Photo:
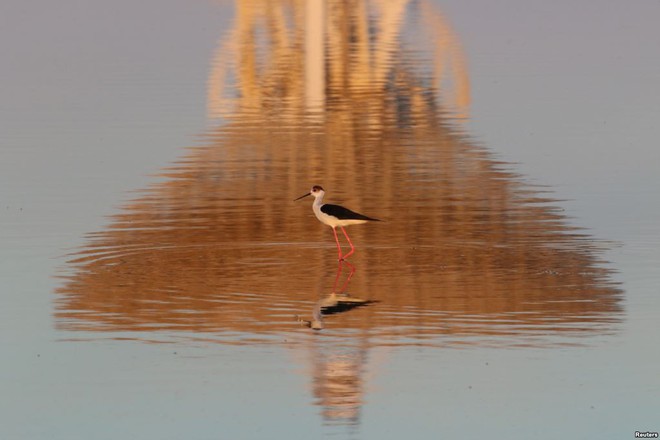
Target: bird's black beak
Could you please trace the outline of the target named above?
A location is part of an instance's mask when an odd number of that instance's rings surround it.
[[[305,194],[302,196],[294,200],[295,201],[296,201],[311,195],[311,191],[310,193]]]

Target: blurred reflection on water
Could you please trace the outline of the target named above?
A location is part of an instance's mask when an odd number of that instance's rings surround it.
[[[204,145],[190,149],[187,155],[162,174],[167,179],[149,188],[115,215],[107,229],[91,234],[87,245],[72,257],[55,307],[58,329],[106,332],[148,340],[197,338],[226,343],[305,343],[312,354],[314,391],[329,420],[355,421],[361,400],[361,378],[369,347],[381,345],[452,345],[551,346],[585,342],[583,336],[614,332],[622,314],[621,298],[598,254],[601,244],[572,227],[539,188],[532,188],[462,131],[459,120],[466,116],[469,99],[467,72],[459,42],[443,17],[423,2],[329,2],[323,12],[299,2],[237,2],[234,28],[221,40],[209,79],[209,114],[224,121],[206,134]],[[364,303],[325,317],[322,332],[313,332],[295,318],[312,322],[321,315],[319,304],[332,293],[337,267],[332,232],[315,219],[308,203],[291,201],[314,184],[321,184],[328,192],[327,199],[386,220],[350,229],[357,251],[352,261],[357,269],[346,290]],[[324,351],[325,344],[334,344],[335,351]]]
[[[316,54],[303,54],[305,16],[289,3],[238,2],[236,24],[225,41],[234,51],[218,52],[209,90],[211,109],[234,109],[226,123],[208,133],[206,145],[190,149],[189,154],[163,173],[168,180],[149,189],[115,216],[107,229],[90,235],[89,244],[70,261],[74,270],[58,293],[57,320],[60,328],[115,331],[174,330],[208,333],[219,340],[237,341],[236,335],[276,335],[297,330],[292,315],[309,310],[319,295],[330,293],[336,267],[331,230],[317,223],[308,203],[291,201],[314,183],[324,184],[329,199],[385,219],[385,223],[351,228],[358,250],[353,261],[358,268],[349,290],[381,303],[338,318],[333,329],[366,331],[375,343],[521,342],[523,337],[608,330],[621,312],[618,291],[608,283],[608,275],[597,259],[598,243],[572,228],[538,191],[525,186],[513,172],[449,123],[436,87],[438,77],[430,67],[434,47],[410,49],[404,37],[404,25],[422,14],[416,6],[405,14],[405,0],[381,9],[330,2],[327,11],[325,79],[305,79],[305,61]],[[305,100],[306,81],[323,82],[323,111],[307,112]],[[218,77],[233,77],[232,99],[220,99],[231,91],[218,87]],[[461,58],[454,38],[449,55],[435,57],[450,62]],[[458,76],[450,82],[465,87],[464,61],[459,61]],[[445,24],[431,33],[454,36]]]

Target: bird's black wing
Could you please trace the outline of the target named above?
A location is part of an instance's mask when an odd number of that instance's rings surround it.
[[[371,218],[364,215],[360,214],[338,205],[329,204],[325,204],[320,207],[321,212],[326,214],[337,218],[341,220],[359,220],[376,221],[380,221],[379,219]]]

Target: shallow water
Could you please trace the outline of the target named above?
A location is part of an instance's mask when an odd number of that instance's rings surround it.
[[[659,207],[652,201],[659,186],[657,139],[658,92],[653,85],[660,67],[649,43],[660,36],[649,18],[659,6],[649,3],[625,11],[575,10],[568,4],[469,8],[456,2],[328,3],[324,15],[302,3],[251,2],[193,5],[175,1],[159,4],[159,20],[152,18],[153,5],[68,4],[71,13],[44,22],[24,4],[10,5],[8,17],[31,17],[34,33],[16,43],[1,43],[16,60],[3,82],[12,105],[2,109],[2,257],[7,303],[3,313],[2,434],[8,438],[284,438],[293,437],[399,438],[406,435],[517,438],[633,437],[636,430],[658,431],[660,353],[651,342],[658,329]],[[339,264],[331,230],[313,217],[310,198],[292,202],[314,184],[324,185],[327,199],[384,221],[346,228],[357,250],[348,263]],[[8,25],[3,32],[13,37],[19,29]],[[43,42],[50,29],[57,37]]]

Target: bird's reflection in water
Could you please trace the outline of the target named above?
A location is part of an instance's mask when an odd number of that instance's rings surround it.
[[[324,295],[315,303],[312,311],[311,320],[305,320],[297,316],[297,320],[313,330],[322,330],[324,327],[324,316],[342,313],[377,302],[373,300],[359,298],[348,293],[347,290],[349,283],[356,270],[356,266],[345,260],[339,260],[336,275],[331,293]],[[344,266],[346,266],[348,273],[345,279],[341,279]]]
[[[307,348],[310,358],[310,373],[312,380],[312,392],[315,399],[315,404],[321,407],[321,413],[325,423],[335,425],[358,425],[365,392],[364,374],[368,367],[368,357],[370,345],[368,335],[356,336],[348,343],[338,343],[332,340],[315,339],[308,342]],[[314,305],[311,320],[298,319],[304,326],[318,331],[324,328],[324,317],[347,312],[378,302],[374,300],[361,298],[348,292],[348,286],[356,270],[356,266],[345,260],[339,260],[331,293],[322,296]]]

